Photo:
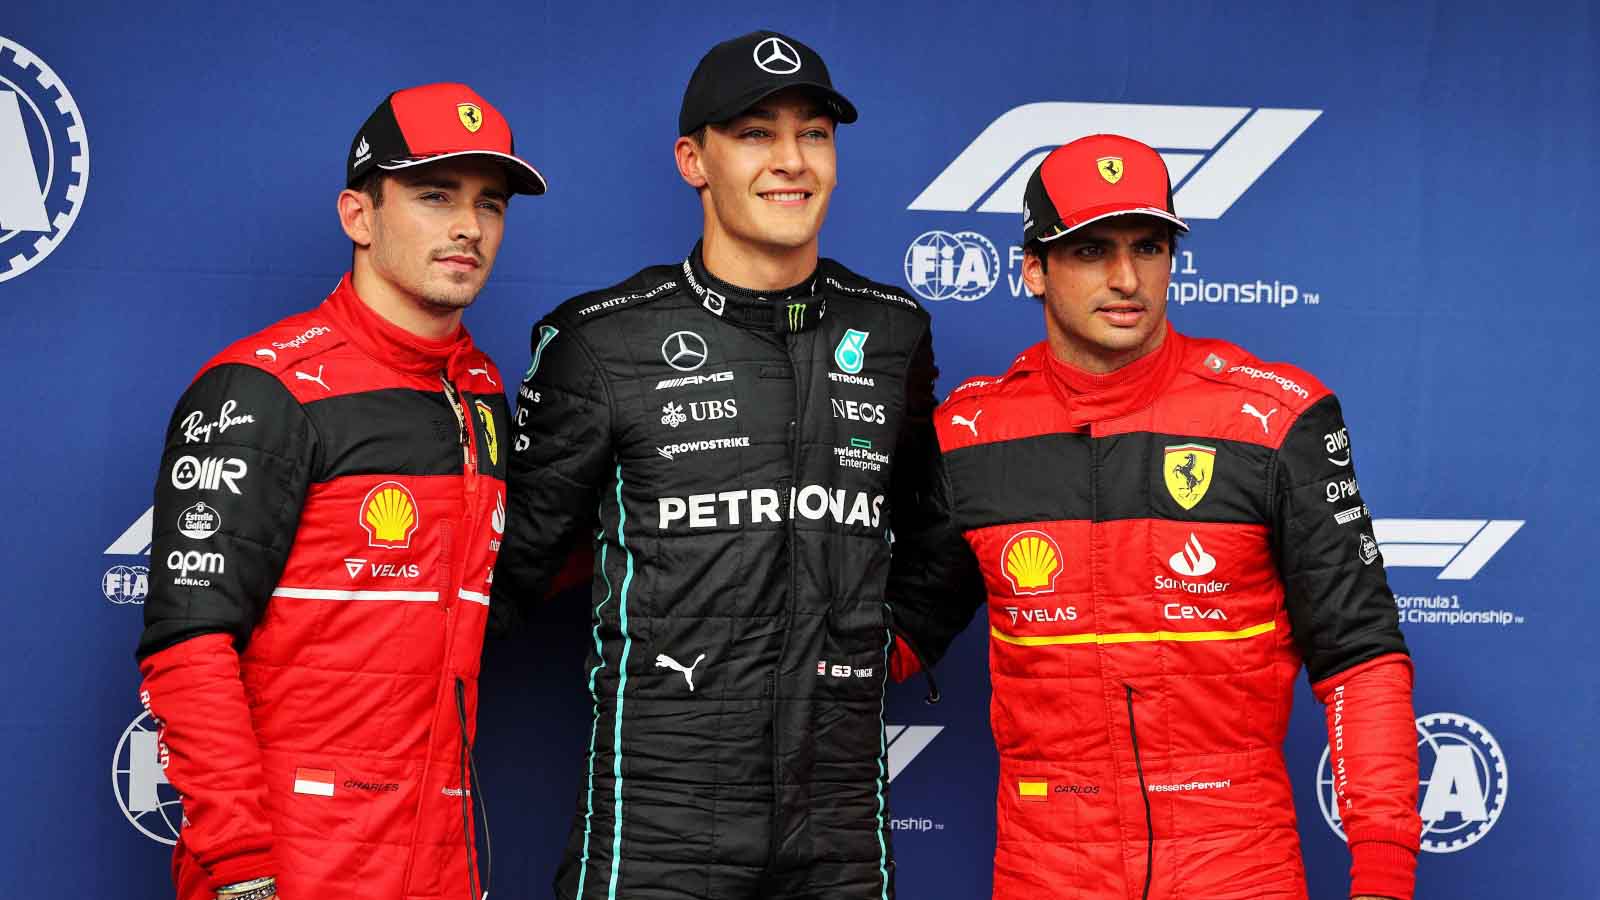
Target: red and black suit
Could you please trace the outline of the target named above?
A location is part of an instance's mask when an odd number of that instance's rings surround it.
[[[1356,894],[1410,898],[1419,832],[1410,660],[1350,457],[1348,437],[1337,399],[1311,376],[1218,341],[1188,339],[1169,329],[1159,350],[1110,375],[1093,376],[1058,363],[1043,343],[1027,350],[1001,377],[974,379],[957,388],[936,413],[951,519],[970,547],[986,587],[993,691],[991,722],[1000,757],[994,897],[1100,900],[1304,900],[1307,893],[1283,748],[1296,677],[1303,665],[1327,711]],[[964,602],[899,609],[899,622],[936,657],[972,609]]]
[[[139,649],[145,703],[163,724],[161,754],[167,777],[184,798],[185,823],[173,858],[180,900],[210,897],[218,886],[273,874],[284,896],[383,900],[469,896],[470,780],[466,775],[490,579],[504,523],[506,405],[498,373],[462,328],[451,339],[428,342],[381,319],[356,296],[348,276],[326,302],[233,345],[206,365],[180,400],[168,429],[156,490],[150,590]]]

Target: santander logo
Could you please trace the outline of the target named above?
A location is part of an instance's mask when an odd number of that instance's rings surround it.
[[[1175,573],[1189,577],[1200,577],[1211,573],[1216,567],[1216,559],[1205,551],[1195,535],[1191,533],[1183,548],[1169,558],[1168,565]]]

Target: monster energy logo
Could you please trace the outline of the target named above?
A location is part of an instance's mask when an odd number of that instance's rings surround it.
[[[808,303],[791,303],[787,305],[788,323],[788,327],[791,332],[798,332],[801,328],[804,322],[805,313],[808,307]]]

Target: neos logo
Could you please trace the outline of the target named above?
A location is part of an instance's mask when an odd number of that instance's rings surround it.
[[[157,721],[147,712],[141,712],[124,731],[114,751],[111,771],[113,787],[118,804],[128,821],[144,835],[162,844],[175,846],[183,819],[181,798],[167,780],[161,758],[159,727]]]
[[[1321,110],[1053,102],[1039,102],[1016,107],[1000,115],[907,206],[910,210],[1022,214],[1025,182],[1049,151],[1060,145],[1096,133],[1117,133],[1142,141],[1160,151],[1175,187],[1174,202],[1178,214],[1185,219],[1219,219],[1321,114]]]
[[[89,151],[86,133],[74,99],[52,69],[21,45],[0,36],[0,283],[16,277],[37,265],[59,245],[77,219],[88,181]]]
[[[1416,719],[1420,781],[1421,849],[1434,853],[1454,853],[1476,843],[1490,831],[1505,808],[1508,786],[1508,771],[1501,747],[1486,727],[1460,714],[1432,713]],[[1341,766],[1335,760],[1335,747],[1325,750],[1319,763],[1317,778],[1319,804],[1329,826],[1341,839],[1345,838],[1336,799],[1343,787]]]
[[[1438,580],[1471,580],[1524,524],[1524,520],[1405,519],[1373,519],[1373,530],[1386,567],[1392,569],[1398,567],[1439,568]]]

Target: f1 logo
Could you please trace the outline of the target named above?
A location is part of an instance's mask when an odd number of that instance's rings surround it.
[[[1051,102],[1039,102],[1016,107],[998,117],[908,205],[911,210],[962,212],[969,211],[1021,214],[1025,183],[1046,155],[1057,146],[1096,133],[1123,134],[1160,150],[1175,188],[1174,202],[1178,215],[1186,219],[1218,219],[1321,114],[1321,110]]]
[[[885,733],[888,744],[888,776],[890,782],[931,744],[934,739],[944,730],[944,726],[907,726],[885,725]]]

